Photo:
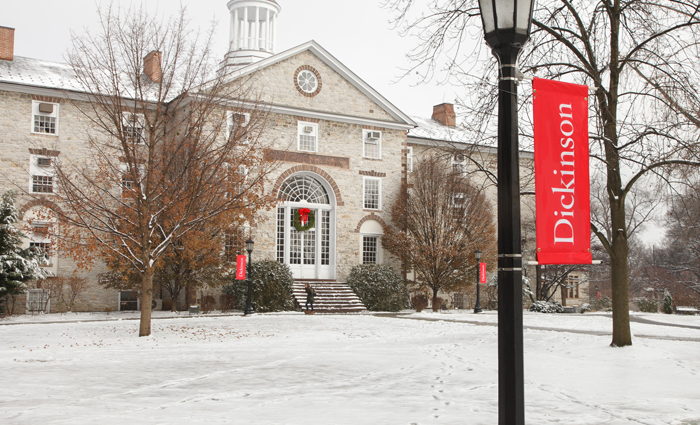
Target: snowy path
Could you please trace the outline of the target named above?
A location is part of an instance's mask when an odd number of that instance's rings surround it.
[[[0,362],[4,384],[0,388],[0,424],[162,424],[199,423],[234,424],[491,424],[497,423],[497,366],[496,327],[450,321],[398,320],[390,317],[281,314],[272,315],[184,318],[154,321],[152,337],[136,338],[138,322],[123,321],[0,326]],[[632,347],[618,349],[608,348],[609,336],[525,329],[526,422],[532,424],[665,424],[682,425],[700,424],[700,342],[668,341],[638,338]],[[610,319],[573,315],[526,315],[526,326],[542,326],[542,320],[552,328],[600,331]],[[700,330],[663,327],[657,334],[645,327],[662,328],[648,324],[633,324],[634,333],[700,338]],[[494,317],[466,315],[463,319],[492,323]],[[687,324],[698,325],[693,317]]]

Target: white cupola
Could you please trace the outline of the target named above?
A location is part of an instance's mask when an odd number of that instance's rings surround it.
[[[230,14],[229,50],[220,67],[233,66],[238,67],[248,65],[255,62],[273,55],[276,33],[275,29],[277,18],[281,8],[275,0],[230,0],[227,4]]]

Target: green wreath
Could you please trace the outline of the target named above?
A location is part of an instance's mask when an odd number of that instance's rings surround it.
[[[299,210],[294,210],[294,219],[293,223],[296,230],[301,232],[306,231],[314,227],[315,223],[315,214],[313,210],[309,211],[308,218],[306,225],[302,225],[300,217]]]

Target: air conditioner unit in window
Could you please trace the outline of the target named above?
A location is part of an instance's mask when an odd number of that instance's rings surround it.
[[[40,103],[39,106],[39,112],[43,113],[47,113],[49,114],[53,113],[53,106],[55,105],[48,103]]]
[[[376,140],[380,139],[381,135],[382,134],[378,131],[371,131],[367,133],[367,139],[372,140]]]
[[[314,128],[312,127],[314,126],[304,126],[303,129],[304,133],[313,133]]]
[[[51,159],[49,158],[37,158],[37,165],[41,167],[47,167],[51,166]]]

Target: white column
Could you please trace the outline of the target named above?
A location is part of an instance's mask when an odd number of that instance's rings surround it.
[[[254,48],[255,50],[259,50],[260,32],[261,28],[260,22],[260,18],[259,14],[260,12],[260,8],[256,6],[255,11],[255,33],[254,31],[255,37]]]
[[[230,50],[233,51],[237,50],[239,45],[239,28],[238,9],[234,9],[232,16],[232,22],[231,29],[232,33]]]
[[[266,14],[265,36],[264,37],[264,50],[268,52],[271,52],[271,32],[270,28],[271,16],[272,11],[269,9],[267,9]]]
[[[270,38],[271,42],[270,48],[270,52],[274,54],[275,50],[276,42],[276,27],[277,13],[274,13],[272,19],[272,24],[270,28],[270,32],[271,36]]]
[[[249,31],[248,12],[248,8],[247,5],[244,9],[243,28],[243,44],[242,48],[244,49],[248,49],[249,47]]]

